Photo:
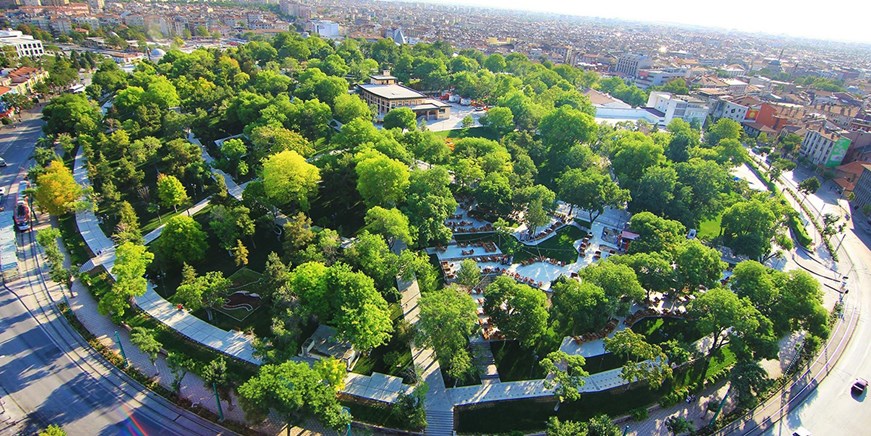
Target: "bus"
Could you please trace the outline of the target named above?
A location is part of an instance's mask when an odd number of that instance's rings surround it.
[[[16,229],[23,232],[30,230],[31,215],[30,217],[31,212],[26,200],[26,196],[17,196],[17,199],[13,217]]]

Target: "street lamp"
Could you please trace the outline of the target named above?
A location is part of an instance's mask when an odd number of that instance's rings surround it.
[[[624,427],[623,436],[626,436],[629,429],[630,428],[629,425],[627,425]]]

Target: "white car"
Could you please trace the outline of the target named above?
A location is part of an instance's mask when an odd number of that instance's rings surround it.
[[[5,187],[0,187],[0,197],[4,197],[6,195],[6,191]]]

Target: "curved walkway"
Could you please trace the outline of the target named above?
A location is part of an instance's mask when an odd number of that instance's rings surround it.
[[[261,360],[253,355],[254,351],[252,339],[239,332],[228,332],[212,325],[186,312],[178,309],[155,292],[152,283],[148,282],[146,292],[143,296],[134,298],[136,305],[153,317],[192,340],[203,344],[230,356],[258,365]],[[93,211],[86,210],[76,213],[76,223],[85,242],[94,257],[82,267],[83,271],[88,271],[102,265],[110,274],[115,260],[115,249],[113,241],[103,232]],[[85,166],[85,159],[80,148],[75,158],[74,177],[82,187],[90,185]],[[193,208],[205,206],[199,204]],[[152,239],[159,237],[159,232]]]

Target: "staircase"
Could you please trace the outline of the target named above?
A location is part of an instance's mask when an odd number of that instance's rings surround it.
[[[454,416],[452,410],[426,410],[427,426],[424,433],[425,435],[440,436],[450,436],[454,434]]]
[[[498,371],[496,365],[495,359],[490,348],[489,342],[473,342],[471,345],[474,365],[478,368],[480,378],[482,383],[493,382],[500,382]]]

